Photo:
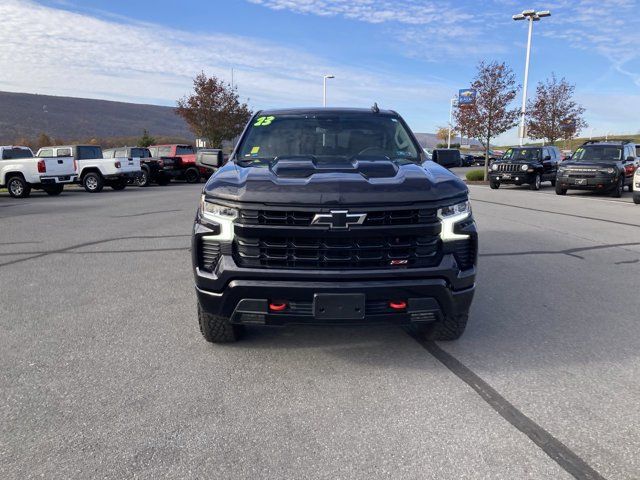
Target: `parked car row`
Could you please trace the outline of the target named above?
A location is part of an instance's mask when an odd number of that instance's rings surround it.
[[[568,190],[589,190],[607,193],[614,197],[620,197],[625,188],[634,193],[634,201],[640,204],[640,188],[638,148],[634,142],[623,140],[610,141],[596,140],[589,140],[579,147],[568,160],[563,161],[563,155],[558,148],[553,146],[539,147],[519,147],[508,149],[504,156],[492,164],[490,172],[490,187],[497,190],[502,184],[529,185],[532,190],[540,190],[542,182],[550,182],[558,195],[565,195]]]
[[[191,145],[156,145],[148,148],[138,147],[123,147],[104,150],[99,146],[91,145],[70,145],[43,147],[34,155],[30,148],[22,146],[0,146],[0,187],[6,187],[12,197],[21,198],[29,196],[32,189],[40,189],[51,195],[59,195],[67,184],[80,184],[88,193],[99,193],[106,185],[115,190],[123,190],[128,185],[147,186],[152,183],[166,185],[173,180],[183,180],[189,183],[197,183],[209,177],[214,170],[222,161],[221,151],[213,149],[196,151]],[[207,155],[208,163],[199,162],[197,158]]]

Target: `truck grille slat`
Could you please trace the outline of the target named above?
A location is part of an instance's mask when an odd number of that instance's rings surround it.
[[[244,209],[240,211],[240,223],[252,225],[273,225],[310,226],[313,219],[318,210],[308,211],[252,210]],[[410,225],[433,222],[436,218],[436,209],[404,209],[402,210],[369,211],[363,225],[368,226],[391,225]]]

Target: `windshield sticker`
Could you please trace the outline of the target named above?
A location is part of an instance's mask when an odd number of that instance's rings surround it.
[[[257,121],[254,124],[254,126],[266,126],[270,125],[275,118],[274,116],[267,116],[265,117],[258,117]]]
[[[250,154],[253,156],[257,156],[258,152],[259,153],[260,148],[259,146],[255,146],[251,149]]]

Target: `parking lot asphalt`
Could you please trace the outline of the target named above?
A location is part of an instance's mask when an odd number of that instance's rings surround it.
[[[0,478],[325,478],[480,479],[640,478],[640,335],[638,331],[640,252],[640,207],[628,202],[583,195],[555,196],[548,185],[540,193],[514,187],[494,191],[482,186],[469,187],[481,238],[477,292],[467,333],[456,343],[420,343],[401,328],[294,327],[250,330],[244,342],[215,347],[202,340],[197,324],[188,239],[201,186],[177,185],[92,194],[72,190],[52,199],[41,193],[19,200],[0,194]]]

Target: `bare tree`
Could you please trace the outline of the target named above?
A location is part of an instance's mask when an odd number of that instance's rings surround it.
[[[580,131],[588,126],[582,116],[585,110],[573,100],[575,86],[570,84],[563,78],[558,80],[554,73],[551,78],[537,84],[535,99],[528,102],[527,124],[528,136],[533,139],[544,139],[551,144],[561,139],[567,139],[575,137]]]
[[[213,147],[221,147],[223,140],[230,140],[240,134],[252,114],[246,103],[240,103],[236,88],[224,83],[216,77],[208,77],[202,72],[194,78],[194,91],[191,95],[178,99],[176,113],[186,121],[196,136],[207,139]]]
[[[516,84],[514,72],[504,63],[493,62],[489,63],[482,62],[478,65],[476,75],[470,87],[477,91],[475,104],[458,107],[455,111],[455,122],[459,129],[465,132],[471,137],[478,139],[483,145],[485,149],[485,181],[488,177],[488,165],[490,145],[492,139],[513,127],[517,124],[518,114],[518,109],[510,107],[520,87]]]

